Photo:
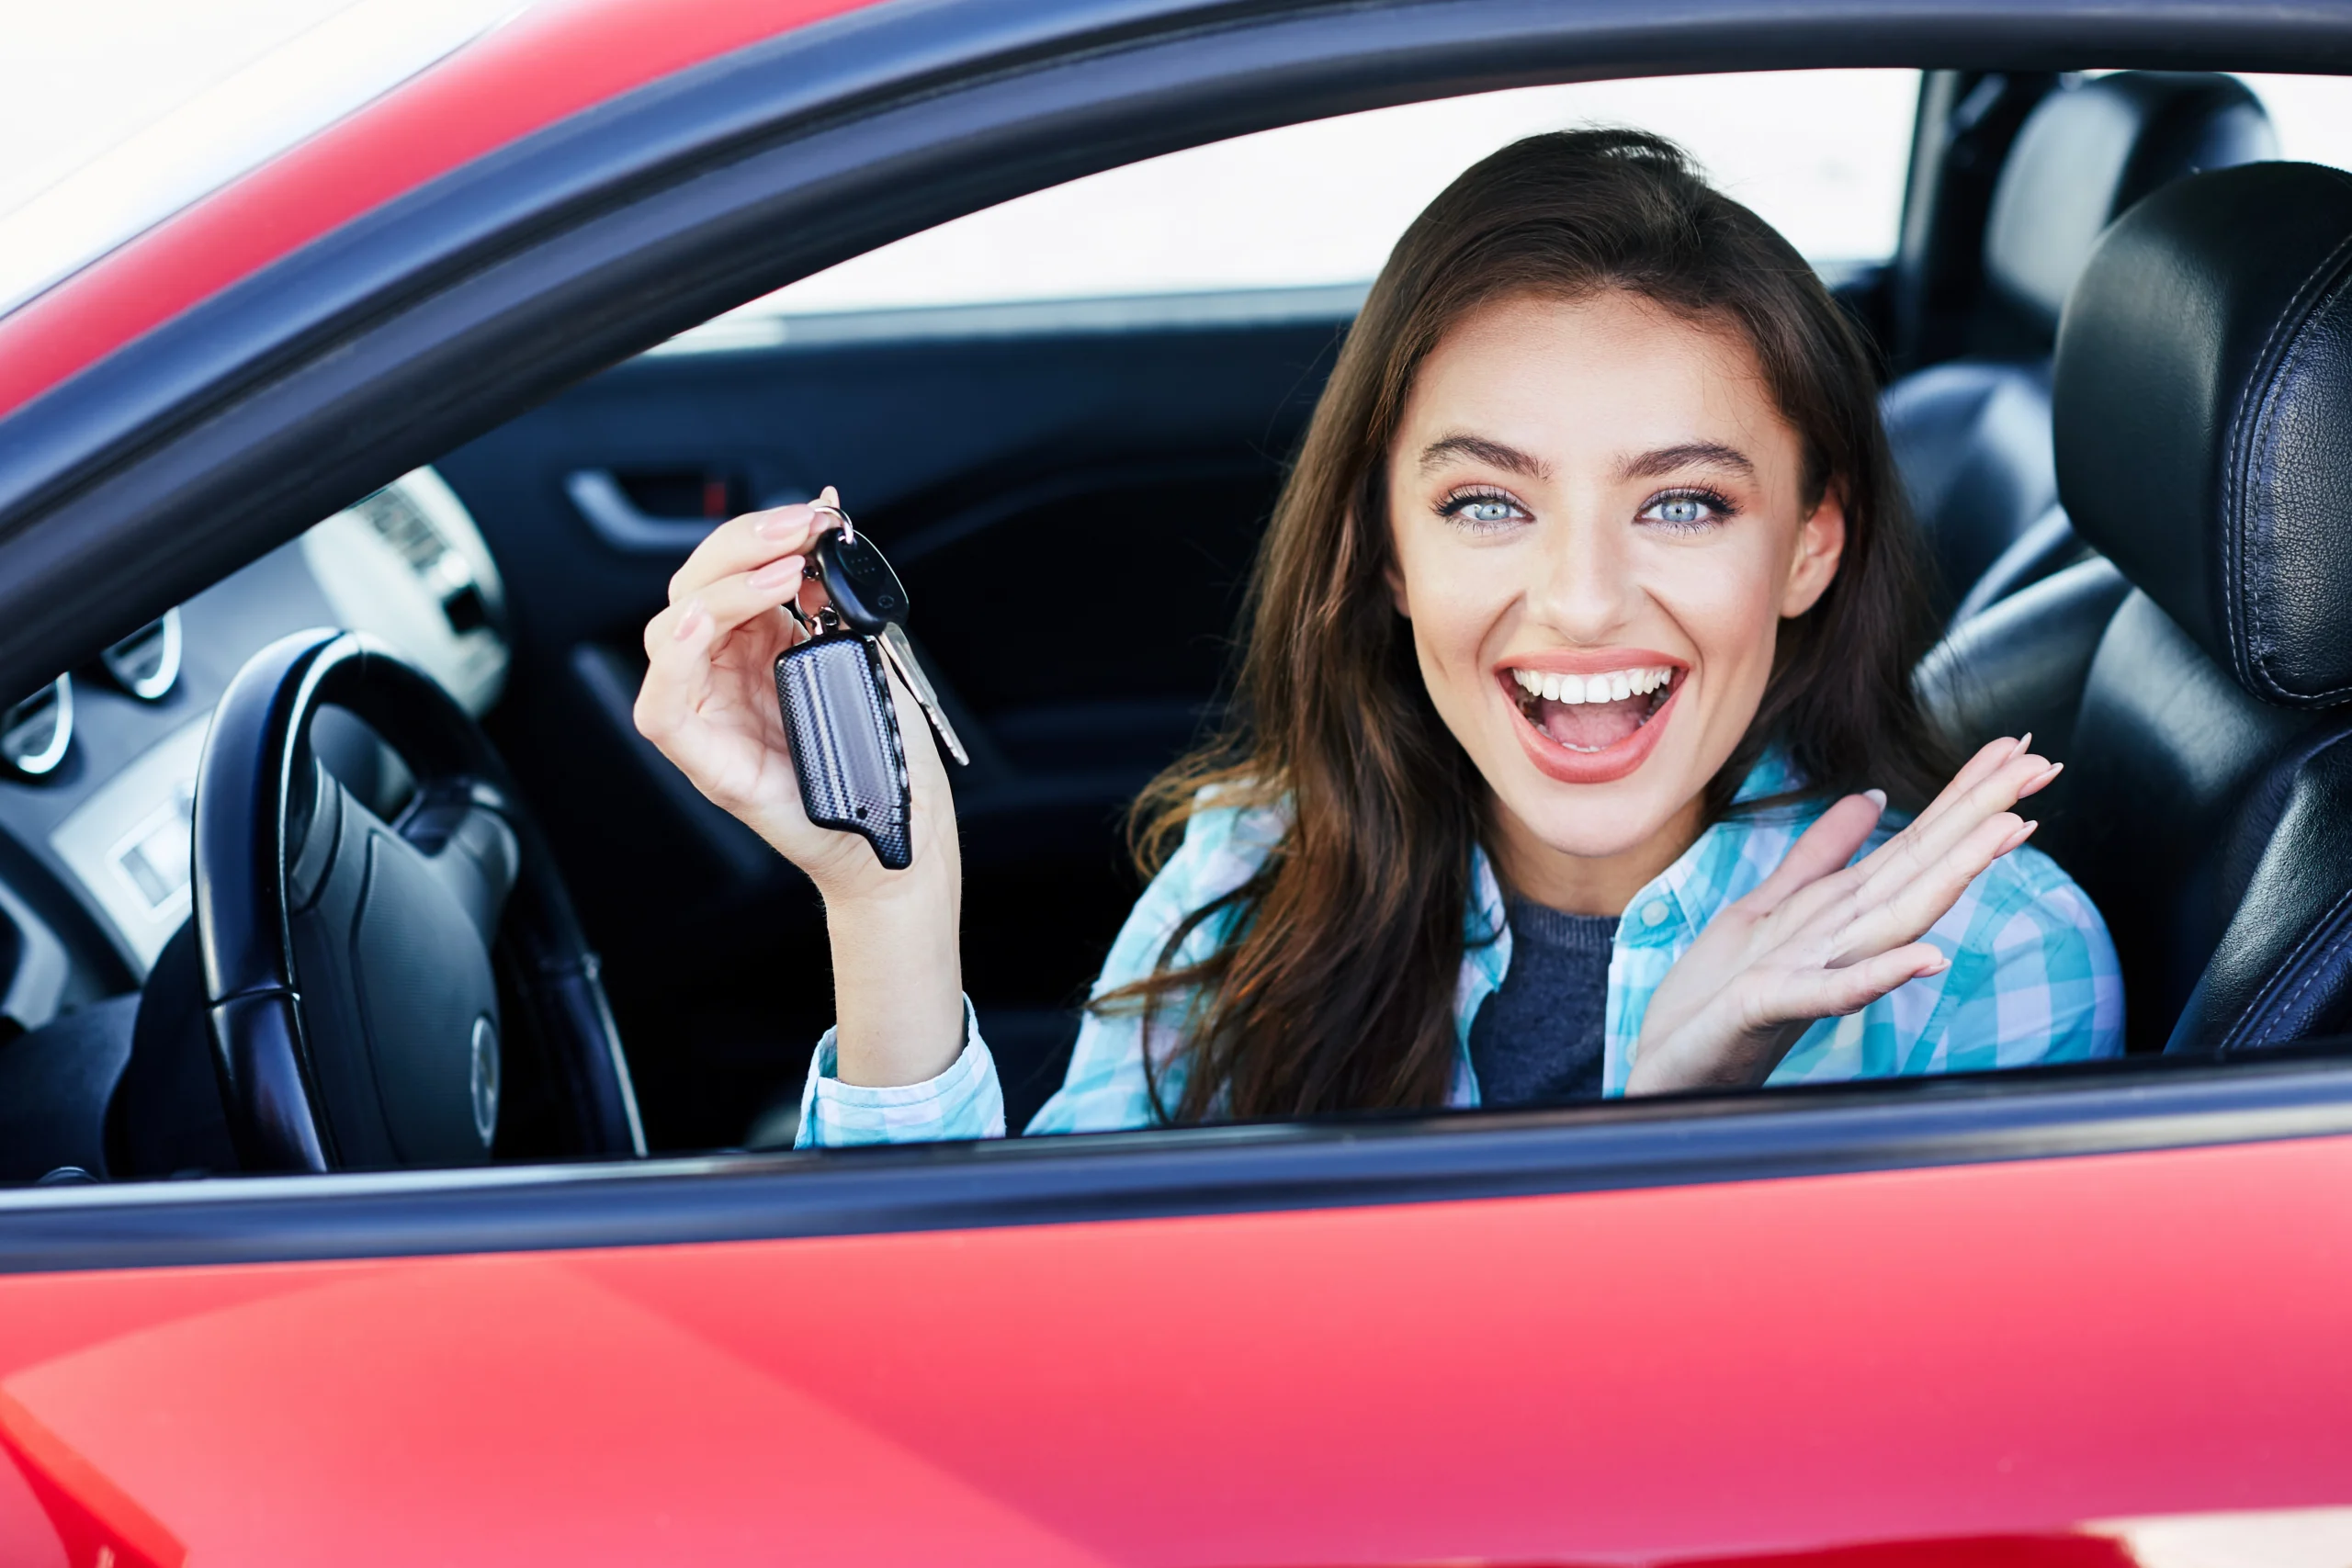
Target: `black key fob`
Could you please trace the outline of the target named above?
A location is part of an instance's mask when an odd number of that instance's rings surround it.
[[[901,735],[879,651],[873,638],[854,631],[835,631],[816,637],[779,655],[775,666],[777,692],[805,810],[812,823],[865,836],[884,868],[904,870],[911,862],[911,790]],[[828,592],[839,604],[841,593],[829,579]]]
[[[909,619],[909,599],[893,569],[868,536],[834,530],[822,534],[811,547],[816,575],[842,622],[854,631],[877,635],[889,624],[904,625]]]
[[[855,534],[847,527],[820,536],[810,550],[810,573],[823,587],[835,617],[852,630],[876,637],[888,663],[907,687],[956,763],[967,766],[970,759],[927,674],[922,670],[905,628],[910,604],[906,592],[888,562],[868,536]]]

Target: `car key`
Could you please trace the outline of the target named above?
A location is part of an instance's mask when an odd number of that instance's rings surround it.
[[[836,508],[828,508],[842,520],[842,528],[821,535],[810,552],[815,571],[836,612],[851,630],[874,637],[958,765],[969,765],[968,754],[941,706],[934,688],[922,669],[903,627],[909,610],[908,596],[891,567],[868,536],[858,536],[845,515]]]
[[[911,789],[900,730],[883,663],[888,657],[961,763],[967,759],[912,656],[902,627],[907,601],[903,588],[871,540],[859,538],[845,513],[828,506],[842,520],[842,529],[821,536],[810,552],[811,575],[826,587],[829,604],[820,614],[814,637],[779,656],[775,666],[777,692],[805,809],[812,823],[865,836],[886,869],[905,869],[911,862]],[[785,606],[805,627],[810,624],[794,604]]]

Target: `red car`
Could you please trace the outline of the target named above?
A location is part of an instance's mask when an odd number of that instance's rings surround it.
[[[2285,164],[2260,96],[2218,71],[2324,73],[2352,62],[2352,5],[2156,0],[596,0],[531,9],[24,296],[0,317],[0,693],[24,693],[0,730],[0,1558],[11,1564],[756,1562],[2339,1564],[2352,1559],[2352,1062],[2334,1042],[2352,991],[2352,818],[2342,624],[2352,582],[2344,176]],[[1918,72],[1894,248],[1833,275],[1887,355],[1889,424],[1951,586],[1951,634],[1921,677],[1956,729],[2030,721],[2070,768],[2041,839],[2106,911],[2123,964],[2132,1053],[2092,1066],[1575,1107],[792,1154],[790,1111],[826,994],[820,915],[806,884],[664,765],[629,726],[639,628],[714,519],[835,481],[898,561],[975,767],[958,781],[969,980],[1019,1122],[1059,1077],[1079,997],[1130,898],[1117,811],[1215,706],[1235,585],[1355,295],[1320,285],[738,317],[676,335],[816,271],[992,204],[1181,149],[1359,110],[1550,83],[1833,67]]]

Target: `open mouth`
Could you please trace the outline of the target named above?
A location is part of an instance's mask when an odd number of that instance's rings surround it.
[[[1666,707],[1684,673],[1673,665],[1632,666],[1587,675],[1513,666],[1505,670],[1522,714],[1536,731],[1571,752],[1593,756],[1609,752],[1634,739]]]

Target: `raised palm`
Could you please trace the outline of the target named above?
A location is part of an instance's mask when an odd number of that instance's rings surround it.
[[[2030,738],[1996,740],[1978,751],[1925,812],[1866,857],[1849,864],[1878,823],[1884,802],[1873,793],[1843,797],[1804,833],[1765,882],[1719,912],[1660,984],[1645,1015],[1626,1091],[1641,1093],[1760,1084],[1814,1021],[1855,1012],[1908,981],[1940,972],[1949,963],[1940,949],[1920,940],[1991,863],[2022,844],[2034,829],[2011,808],[2055,779],[2061,767],[2030,751]]]

